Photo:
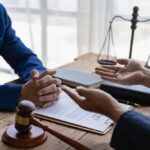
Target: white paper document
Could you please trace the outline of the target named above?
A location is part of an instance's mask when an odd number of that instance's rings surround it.
[[[105,116],[100,114],[86,111],[80,108],[65,92],[61,92],[60,99],[51,106],[47,108],[37,108],[37,110],[35,110],[35,114],[37,115],[41,115],[46,117],[51,118],[64,122],[72,124],[89,129],[94,130],[98,132],[104,132],[108,130],[112,124],[113,122],[112,120]]]

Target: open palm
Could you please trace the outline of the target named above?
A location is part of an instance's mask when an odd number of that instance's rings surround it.
[[[105,92],[97,89],[87,89],[83,87],[77,87],[75,92],[75,90],[63,85],[62,88],[72,99],[73,100],[82,108],[88,111],[94,112],[98,113],[103,114],[111,118],[112,120],[117,121],[124,112],[128,110],[128,108],[124,106],[117,102],[117,100],[112,97],[112,96]]]
[[[127,84],[138,84],[142,83],[142,82],[144,78],[144,74],[143,69],[144,71],[144,66],[137,61],[130,59],[118,59],[117,62],[121,65],[125,65],[123,66],[102,66],[95,68],[95,73],[101,75],[101,76],[103,79],[118,83]]]

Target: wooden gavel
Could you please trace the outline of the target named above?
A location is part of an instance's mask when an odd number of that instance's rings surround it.
[[[35,109],[35,105],[31,102],[26,100],[22,100],[18,105],[16,112],[16,120],[15,125],[12,125],[8,127],[2,137],[3,142],[9,145],[9,146],[26,148],[35,146],[41,144],[45,141],[47,137],[44,131],[46,131],[60,139],[68,144],[73,147],[79,150],[89,150],[89,148],[88,148],[76,141],[53,130],[49,128],[49,127],[42,124],[33,117],[33,112]],[[25,145],[22,144],[24,143]]]

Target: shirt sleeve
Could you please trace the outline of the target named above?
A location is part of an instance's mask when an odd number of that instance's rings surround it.
[[[7,84],[3,85],[0,85],[0,110],[15,110],[15,109],[17,105],[20,94],[21,89],[22,85],[20,84]]]
[[[41,62],[33,52],[23,44],[21,40],[16,35],[14,30],[12,29],[11,20],[7,13],[5,9],[2,5],[0,5],[1,15],[0,19],[1,23],[0,22],[1,26],[2,41],[1,54],[2,56],[7,62],[15,71],[20,77],[22,80],[22,81],[26,82],[30,77],[30,72],[34,69],[39,70],[37,71],[42,72],[47,69],[43,66]]]
[[[115,127],[113,135],[111,141],[110,145],[117,150],[137,150],[150,149],[150,117],[134,111],[127,111],[122,115],[117,123],[116,127]]]

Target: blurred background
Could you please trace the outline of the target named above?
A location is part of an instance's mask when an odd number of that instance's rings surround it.
[[[79,56],[90,52],[99,53],[100,49],[102,45],[108,28],[109,22],[113,16],[118,15],[131,19],[131,17],[133,6],[139,6],[139,19],[143,20],[150,18],[150,0],[82,0],[0,0],[0,1],[6,8],[12,20],[12,24],[17,34],[27,46],[33,50],[43,62],[45,66],[52,69],[63,65],[72,61]],[[129,48],[131,32],[131,23],[118,19],[113,23],[113,28],[115,47],[116,56],[121,57],[128,58],[129,52]],[[150,22],[146,23],[138,23],[137,28],[135,32],[135,39],[133,49],[133,53],[132,58],[140,60],[146,61],[150,53]],[[17,78],[13,71],[6,63],[1,57],[0,60],[0,82],[3,83]]]

